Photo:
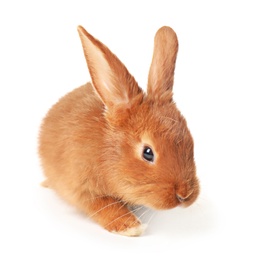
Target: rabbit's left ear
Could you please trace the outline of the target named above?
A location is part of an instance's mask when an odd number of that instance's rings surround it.
[[[172,90],[173,86],[175,65],[178,48],[178,42],[176,34],[171,27],[164,26],[160,28],[157,32],[155,36],[154,43],[154,49],[152,61],[149,72],[148,79],[148,94],[155,97],[159,97],[163,95],[168,90],[172,96]]]
[[[93,85],[96,91],[107,108],[110,108],[117,105],[121,106],[128,107],[131,99],[142,91],[133,77],[128,71],[121,61],[102,43],[96,39],[86,31],[83,27],[79,26],[78,29],[89,71],[92,79]]]

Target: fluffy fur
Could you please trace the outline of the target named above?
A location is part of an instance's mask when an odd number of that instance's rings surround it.
[[[143,92],[133,77],[122,63],[108,48],[79,25],[78,30],[92,81],[72,91],[58,101],[49,111],[43,121],[39,138],[39,153],[46,178],[44,185],[52,188],[61,196],[111,232],[131,236],[139,236],[144,229],[139,220],[130,210],[128,205],[143,205],[155,209],[169,209],[179,205],[188,206],[195,201],[199,193],[199,186],[194,159],[193,140],[187,126],[186,121],[177,108],[172,97],[175,64],[178,47],[178,42],[175,32],[170,28],[165,26],[158,30],[155,37],[155,44],[152,62],[149,72],[147,94]],[[154,155],[154,162],[145,161],[142,155],[145,145],[152,148]]]

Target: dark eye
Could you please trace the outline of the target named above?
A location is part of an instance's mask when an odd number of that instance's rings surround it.
[[[150,162],[153,162],[154,160],[154,154],[151,148],[147,146],[145,146],[143,150],[143,154],[142,155],[144,159]]]

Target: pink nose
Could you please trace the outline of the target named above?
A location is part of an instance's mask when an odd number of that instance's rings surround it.
[[[186,199],[186,198],[181,196],[181,195],[176,194],[176,196],[179,202],[183,203]]]

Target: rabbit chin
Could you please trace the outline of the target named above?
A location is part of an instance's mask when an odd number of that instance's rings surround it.
[[[155,199],[151,198],[150,197],[146,199],[143,204],[145,206],[151,208],[155,210],[168,210],[177,207],[177,206],[185,208],[188,207],[194,203],[198,196],[199,191],[196,191],[190,195],[191,196],[182,201],[180,198],[179,200],[176,194],[174,194],[167,198],[158,198],[156,195]]]
[[[150,204],[152,205],[149,204],[149,207],[155,210],[168,210],[176,207],[180,205],[180,203],[175,201],[169,203],[167,202],[161,203],[161,202],[159,203],[155,203],[154,205]]]
[[[136,199],[135,201],[131,203],[131,205],[146,206],[144,207],[150,208],[154,210],[166,210],[174,208],[180,205],[181,203],[177,200],[176,196],[172,196],[172,198],[161,198],[157,196],[151,195],[153,196],[149,196],[146,198],[141,198],[140,200]]]

